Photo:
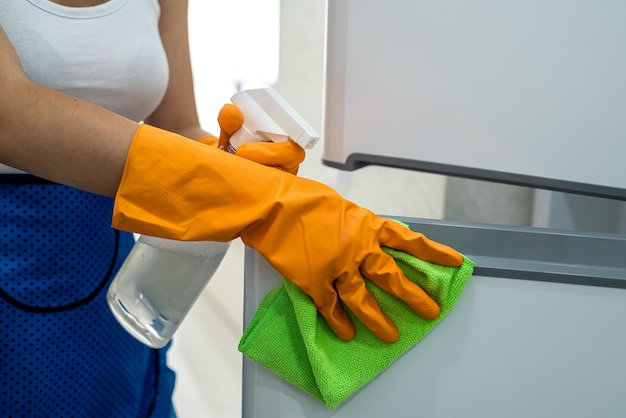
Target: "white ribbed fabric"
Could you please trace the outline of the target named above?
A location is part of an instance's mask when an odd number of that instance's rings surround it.
[[[161,101],[166,90],[169,76],[167,59],[161,41],[158,28],[160,10],[158,0],[110,0],[100,5],[89,7],[67,7],[45,0],[0,0],[0,24],[15,47],[27,75],[34,82],[91,102],[137,121],[141,121],[152,113]],[[1,166],[0,172],[14,172],[14,170]]]

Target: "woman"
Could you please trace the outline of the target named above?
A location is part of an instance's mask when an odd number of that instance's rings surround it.
[[[334,332],[345,341],[354,337],[354,326],[342,307],[346,306],[385,342],[397,340],[397,330],[364,287],[361,273],[409,304],[418,315],[433,318],[439,314],[438,306],[420,289],[406,278],[379,246],[390,246],[441,264],[460,265],[463,259],[456,251],[426,239],[345,200],[321,184],[256,164],[188,139],[211,138],[200,128],[195,108],[187,42],[187,3],[181,0],[0,0],[0,161],[3,165],[1,188],[3,230],[0,279],[0,363],[3,372],[0,415],[65,416],[165,417],[174,415],[171,400],[174,377],[165,362],[165,350],[150,350],[127,335],[111,316],[104,297],[108,284],[134,243],[129,231],[177,239],[229,240],[240,236],[245,243],[258,250],[278,271],[310,295]],[[303,154],[287,142],[287,151],[262,150],[258,162],[296,167]],[[236,118],[226,116],[225,136],[239,125]]]
[[[112,199],[23,174],[4,166],[2,178],[3,225],[1,326],[3,387],[0,416],[108,416],[112,417],[169,416],[173,413],[171,398],[175,376],[165,363],[166,350],[150,350],[123,331],[108,312],[104,292],[134,243],[131,233],[110,229]],[[12,77],[17,65],[8,42],[12,40],[29,80],[91,102],[136,121],[144,120],[195,139],[209,134],[200,129],[195,111],[186,37],[186,6],[184,1],[131,1],[121,0],[15,1],[0,1],[0,25],[7,34],[0,37],[3,77]],[[58,107],[80,107],[68,96],[57,101],[46,95],[42,104],[38,93],[33,93],[32,100],[37,100],[25,133],[12,136],[32,141],[29,151],[39,159],[35,165],[46,165],[56,157],[55,146],[42,149],[34,136],[46,137],[46,119],[62,118]],[[120,173],[120,167],[109,161],[96,161],[87,153],[76,157],[81,165],[101,166],[102,170],[91,171],[78,166],[66,174],[76,187],[111,195],[115,188],[106,185],[108,176]],[[120,131],[116,124],[107,123],[101,132],[107,143]],[[2,97],[11,98],[12,94],[3,92]]]

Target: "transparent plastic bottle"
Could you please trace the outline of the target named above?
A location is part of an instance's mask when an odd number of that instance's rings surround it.
[[[138,239],[126,260],[109,288],[107,296],[109,307],[118,321],[130,334],[143,343],[154,348],[162,348],[170,340],[193,305],[218,268],[231,243],[204,241],[178,241],[142,235]]]

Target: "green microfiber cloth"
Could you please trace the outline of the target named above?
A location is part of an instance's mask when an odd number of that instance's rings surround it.
[[[372,333],[353,315],[349,313],[356,327],[356,336],[352,341],[346,342],[336,337],[316,308],[310,297],[295,285],[287,281],[266,295],[239,343],[239,350],[249,358],[261,364],[287,381],[325,403],[329,408],[333,409],[391,365],[398,358],[421,340],[452,310],[473,272],[474,263],[466,257],[461,267],[446,267],[429,263],[400,251],[384,248],[395,260],[408,277],[422,287],[440,306],[441,312],[438,318],[431,321],[420,318],[403,302],[387,293],[367,279],[366,284],[387,316],[395,323],[399,331],[399,339],[391,344],[383,342]]]

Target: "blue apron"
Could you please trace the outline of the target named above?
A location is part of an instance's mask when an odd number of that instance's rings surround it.
[[[175,374],[166,366],[166,349],[154,350],[138,342],[119,325],[108,308],[106,294],[110,282],[134,244],[133,235],[110,228],[113,200],[49,182],[30,175],[0,175],[0,417],[170,417],[174,415],[171,399]]]

